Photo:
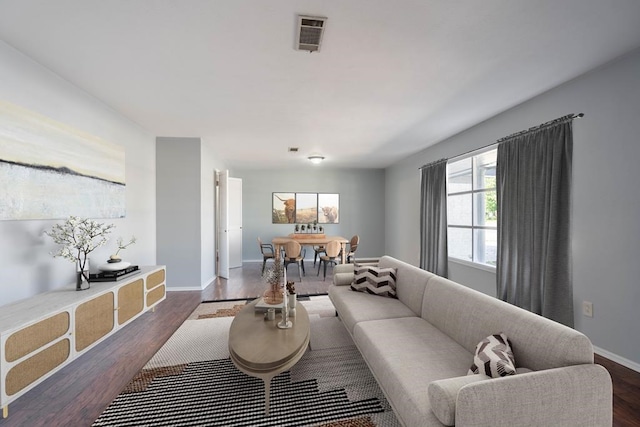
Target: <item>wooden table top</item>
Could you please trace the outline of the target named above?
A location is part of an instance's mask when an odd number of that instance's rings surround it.
[[[305,235],[298,234],[294,239],[293,235],[274,237],[271,242],[275,245],[283,245],[290,241],[294,240],[303,245],[326,244],[331,241],[336,240],[343,244],[348,243],[349,240],[341,236],[329,236],[321,237],[317,235],[311,234],[307,237],[302,237]]]
[[[229,339],[229,350],[235,363],[239,363],[244,369],[258,373],[264,373],[277,370],[303,354],[309,342],[310,330],[308,313],[302,304],[296,304],[296,316],[288,319],[293,323],[293,327],[289,329],[279,329],[277,325],[281,320],[281,313],[277,309],[275,320],[265,320],[264,313],[255,311],[255,306],[259,299],[249,304],[235,316],[230,328]]]

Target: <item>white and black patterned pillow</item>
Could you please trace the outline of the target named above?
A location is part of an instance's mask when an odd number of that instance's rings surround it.
[[[355,268],[354,279],[351,285],[351,290],[356,291],[365,292],[376,295],[396,298],[396,268],[383,268],[372,266],[364,266]]]
[[[511,346],[507,337],[504,333],[488,336],[477,345],[473,363],[467,375],[471,375],[480,373],[495,378],[516,374],[515,362]]]

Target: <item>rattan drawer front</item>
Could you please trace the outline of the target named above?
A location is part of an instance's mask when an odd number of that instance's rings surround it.
[[[125,323],[132,318],[143,311],[144,307],[144,288],[143,279],[139,279],[129,284],[125,285],[118,290],[118,324],[121,325]]]
[[[19,392],[29,385],[57,367],[66,361],[70,355],[70,339],[64,339],[59,342],[49,347],[29,358],[21,362],[10,369],[6,376],[5,383],[6,394],[10,396]]]
[[[114,292],[109,292],[84,303],[77,307],[75,317],[75,330],[76,334],[75,343],[76,351],[81,351],[108,334],[114,327]]]
[[[165,281],[165,270],[163,269],[148,275],[146,283],[146,287],[148,290],[153,288],[157,286]]]
[[[10,335],[5,344],[5,358],[7,362],[13,362],[23,357],[62,336],[69,331],[70,323],[70,318],[69,313],[65,311],[24,328]]]
[[[149,307],[155,304],[159,301],[163,299],[165,295],[165,287],[166,286],[162,285],[158,287],[149,292],[147,295],[146,301],[147,307]]]

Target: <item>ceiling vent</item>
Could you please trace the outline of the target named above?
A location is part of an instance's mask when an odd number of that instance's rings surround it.
[[[296,49],[312,52],[319,51],[327,18],[325,17],[317,17],[302,15],[298,15],[298,26],[296,38]]]

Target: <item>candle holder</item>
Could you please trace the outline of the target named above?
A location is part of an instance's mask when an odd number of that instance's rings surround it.
[[[288,292],[285,290],[283,297],[282,319],[277,325],[277,327],[281,329],[285,329],[292,328],[293,325],[291,321],[289,321],[289,312],[288,301],[287,301],[289,297]]]

